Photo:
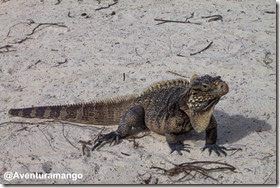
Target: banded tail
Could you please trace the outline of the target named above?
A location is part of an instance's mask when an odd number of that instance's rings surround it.
[[[50,119],[81,123],[87,124],[102,125],[118,125],[121,115],[133,105],[133,103],[137,96],[131,95],[129,96],[121,97],[113,99],[106,100],[89,103],[81,104],[68,105],[54,106],[46,106],[25,108],[15,109],[10,109],[9,112],[10,115],[19,117],[30,118]]]

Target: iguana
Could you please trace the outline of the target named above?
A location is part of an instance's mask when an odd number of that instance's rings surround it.
[[[228,93],[228,86],[225,82],[221,80],[220,76],[214,77],[207,75],[201,76],[193,75],[190,81],[183,79],[178,79],[158,82],[150,86],[141,95],[132,95],[111,99],[81,104],[54,106],[46,106],[16,109],[9,109],[9,115],[30,118],[35,118],[52,119],[86,124],[101,125],[114,125],[119,124],[117,130],[106,134],[100,135],[95,141],[94,149],[102,146],[106,143],[111,142],[119,143],[119,140],[129,135],[133,128],[147,128],[152,131],[165,136],[168,144],[171,149],[171,153],[177,151],[181,156],[183,151],[191,152],[187,149],[187,145],[182,143],[178,136],[188,132],[193,129],[197,132],[206,131],[206,143],[202,150],[208,149],[210,155],[213,150],[218,155],[222,154],[226,155],[226,148],[216,145],[217,133],[217,124],[213,114],[214,108],[222,96]]]

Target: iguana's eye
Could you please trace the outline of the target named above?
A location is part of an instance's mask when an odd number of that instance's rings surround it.
[[[210,86],[207,84],[203,83],[201,86],[201,90],[204,91],[205,91],[209,90]]]

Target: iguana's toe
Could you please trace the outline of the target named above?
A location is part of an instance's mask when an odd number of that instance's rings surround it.
[[[203,152],[205,149],[208,149],[209,153],[209,157],[211,154],[213,150],[219,157],[221,154],[221,153],[225,155],[226,157],[227,155],[227,153],[223,150],[227,150],[225,147],[216,145],[217,144],[206,144],[202,149]]]
[[[111,132],[111,133],[99,135],[95,141],[94,140],[94,145],[92,149],[92,151],[98,147],[99,147],[99,148],[103,146],[107,143],[110,143],[111,146],[114,141],[114,145],[118,144],[121,137],[120,136],[117,132]]]
[[[182,151],[186,151],[186,152],[190,153],[190,150],[186,148],[190,147],[189,146],[188,144],[178,143],[169,143],[169,147],[171,148],[171,153],[175,152],[173,151],[178,151],[176,152],[180,155],[182,155]]]

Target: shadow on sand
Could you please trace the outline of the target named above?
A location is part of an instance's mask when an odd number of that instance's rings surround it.
[[[220,146],[221,145],[228,143],[234,143],[243,138],[254,132],[258,132],[267,131],[272,129],[272,126],[265,121],[264,120],[260,120],[256,118],[248,118],[241,115],[235,115],[231,116],[221,111],[217,110],[213,113],[217,121],[218,125],[218,138],[217,142]],[[199,133],[194,132],[196,131],[192,131],[189,136],[187,136],[186,140],[204,140],[205,138],[205,132]]]

